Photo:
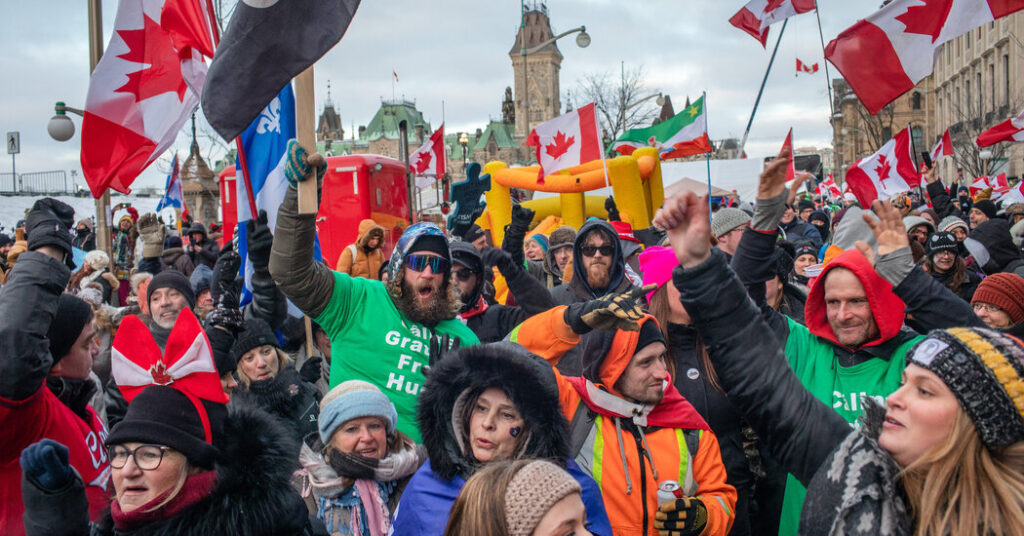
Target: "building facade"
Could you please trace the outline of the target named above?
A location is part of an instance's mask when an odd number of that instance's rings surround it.
[[[933,76],[933,89],[936,103],[932,144],[949,128],[957,158],[944,158],[938,164],[939,175],[949,182],[956,177],[957,167],[963,168],[964,180],[971,180],[973,176],[1003,172],[1018,177],[1024,174],[1024,144],[1001,143],[989,148],[990,158],[975,146],[975,138],[979,133],[996,124],[1017,115],[1024,107],[1024,87],[1020,84],[1024,77],[1024,12],[1018,12],[972,30],[942,45],[937,56]]]

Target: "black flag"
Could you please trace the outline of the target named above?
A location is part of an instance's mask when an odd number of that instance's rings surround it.
[[[267,105],[290,80],[314,63],[339,41],[347,29],[361,0],[240,0],[209,67],[202,93],[202,107],[207,120],[224,139],[230,142],[246,129]]]

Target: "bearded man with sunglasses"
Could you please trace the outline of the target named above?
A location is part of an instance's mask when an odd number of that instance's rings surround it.
[[[298,308],[321,326],[331,341],[330,389],[346,380],[359,379],[371,383],[387,395],[397,410],[397,428],[417,442],[422,442],[416,419],[417,397],[424,381],[424,370],[442,353],[456,346],[478,343],[478,339],[456,316],[459,304],[451,277],[451,255],[445,233],[434,224],[422,222],[408,227],[399,239],[389,261],[387,283],[365,278],[357,278],[332,270],[313,259],[316,214],[298,214],[297,192],[293,183],[288,189],[278,214],[269,268],[278,287]],[[290,157],[286,176],[305,180],[313,176],[310,164],[320,155]]]

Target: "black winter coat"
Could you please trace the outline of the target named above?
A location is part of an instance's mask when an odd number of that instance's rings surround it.
[[[117,531],[108,512],[98,523],[68,526],[68,520],[88,520],[88,515],[80,513],[88,508],[80,478],[57,493],[46,493],[23,478],[22,486],[25,493],[26,519],[42,529],[41,534],[115,536],[167,536],[188,534],[289,535],[327,534],[321,522],[310,517],[304,502],[290,484],[291,474],[298,469],[298,442],[273,418],[264,412],[253,408],[229,407],[223,435],[216,443],[222,455],[214,468],[217,472],[217,482],[210,495],[185,509],[174,517],[148,524],[132,532]]]
[[[319,403],[322,397],[319,390],[312,384],[303,380],[293,367],[282,369],[273,379],[251,382],[247,389],[241,386],[232,393],[231,405],[249,405],[257,407],[277,418],[290,432],[292,437],[296,442],[295,456],[298,456],[298,444],[305,436],[318,430]]]
[[[501,272],[505,279],[510,293],[516,297],[517,306],[491,305],[481,313],[464,318],[468,327],[475,333],[482,344],[501,341],[518,325],[530,317],[556,306],[550,294],[541,282],[533,277],[525,270],[514,264],[511,269],[512,273]]]
[[[675,368],[674,385],[686,400],[691,403],[708,424],[718,439],[723,463],[727,472],[727,483],[737,489],[738,499],[735,519],[730,534],[737,536],[750,533],[749,521],[747,508],[754,481],[743,447],[741,415],[730,402],[726,393],[711,384],[708,372],[701,357],[697,331],[691,326],[670,323],[666,327],[669,351]]]
[[[207,234],[206,228],[200,223],[196,223],[188,229],[187,234],[183,241],[185,244],[185,249],[194,266],[198,266],[203,263],[213,269],[219,254],[220,248],[215,240],[210,240]],[[198,244],[201,248],[197,251],[192,251],[189,237],[192,233],[202,233],[202,238]]]

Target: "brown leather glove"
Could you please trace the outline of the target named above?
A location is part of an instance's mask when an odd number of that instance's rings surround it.
[[[707,512],[706,508],[700,499],[693,497],[683,497],[661,504],[655,515],[654,526],[660,536],[696,536],[702,533],[707,523]]]
[[[594,329],[639,331],[638,321],[645,315],[642,309],[642,297],[648,292],[655,289],[656,285],[652,284],[644,287],[635,289],[619,294],[609,294],[591,301],[573,304],[566,309],[563,319],[576,333],[582,335]]]

